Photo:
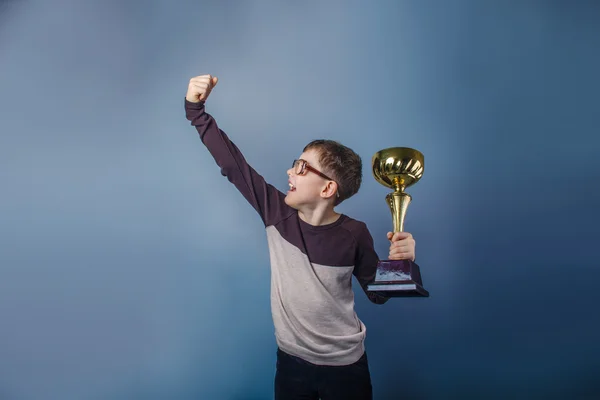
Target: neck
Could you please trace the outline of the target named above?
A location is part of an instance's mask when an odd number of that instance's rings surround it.
[[[318,206],[314,208],[310,208],[298,210],[298,212],[300,219],[309,224],[315,226],[325,225],[330,224],[338,220],[341,214],[337,213],[330,205],[324,205],[322,206]]]

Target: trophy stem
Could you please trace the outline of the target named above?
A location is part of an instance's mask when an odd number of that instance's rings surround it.
[[[395,191],[386,195],[386,200],[390,208],[392,214],[393,220],[393,226],[394,232],[403,232],[403,227],[406,214],[408,206],[412,199],[412,198],[409,194],[399,191]]]

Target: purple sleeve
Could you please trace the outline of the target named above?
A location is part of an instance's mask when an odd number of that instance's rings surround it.
[[[374,244],[373,239],[367,227],[364,223],[360,223],[361,227],[355,234],[355,238],[357,242],[357,246],[355,262],[355,267],[353,273],[357,279],[360,285],[366,294],[370,301],[376,304],[383,304],[389,300],[389,298],[367,290],[367,285],[371,283],[375,278],[376,274],[377,265],[379,258],[374,249]]]
[[[186,117],[197,130],[201,140],[207,148],[221,169],[221,174],[227,178],[241,193],[259,214],[265,226],[273,225],[291,214],[294,210],[284,202],[285,195],[264,180],[247,162],[238,148],[218,126],[214,118],[205,111],[204,102],[194,103],[185,100]]]

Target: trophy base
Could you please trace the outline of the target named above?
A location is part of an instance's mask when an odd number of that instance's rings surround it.
[[[414,262],[409,260],[386,260],[378,262],[375,280],[366,287],[368,291],[377,293],[387,297],[429,297],[429,292],[423,288],[421,279],[419,266]]]

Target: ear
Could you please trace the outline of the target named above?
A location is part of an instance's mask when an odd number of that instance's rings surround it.
[[[329,199],[330,198],[335,198],[338,187],[337,183],[333,182],[334,181],[329,181],[325,187],[323,189],[321,193],[321,197]]]

